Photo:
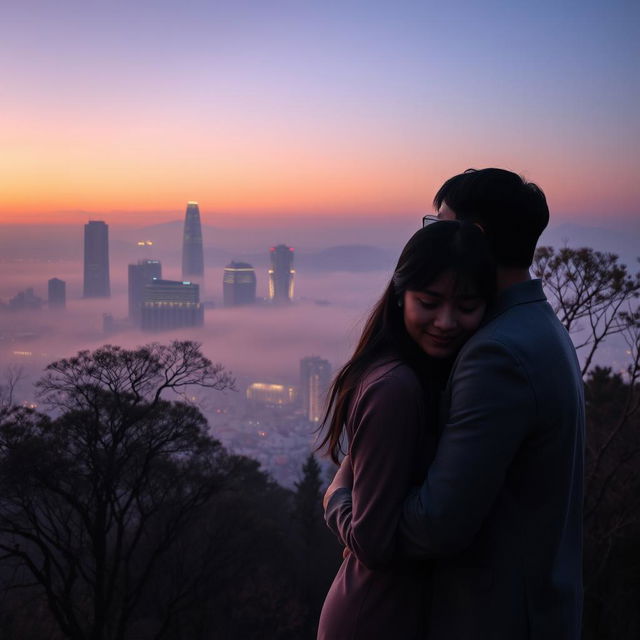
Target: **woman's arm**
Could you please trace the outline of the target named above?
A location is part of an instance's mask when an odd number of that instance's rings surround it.
[[[392,560],[396,552],[396,531],[402,510],[402,503],[410,488],[420,432],[425,428],[422,391],[413,371],[400,365],[367,385],[355,401],[355,407],[350,413],[352,435],[349,454],[353,476],[351,500],[345,500],[345,490],[339,489],[330,495],[325,514],[328,526],[365,566],[371,569],[382,567]]]

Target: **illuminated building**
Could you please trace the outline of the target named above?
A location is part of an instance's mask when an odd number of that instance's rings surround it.
[[[52,278],[48,280],[48,305],[50,309],[57,308],[65,308],[66,304],[66,282],[57,278]]]
[[[139,260],[137,264],[132,264],[128,265],[128,300],[129,318],[137,325],[141,325],[141,311],[144,299],[144,289],[146,285],[151,283],[154,278],[161,279],[162,275],[161,263],[157,260]]]
[[[271,248],[270,251],[271,267],[268,272],[269,280],[269,299],[277,304],[281,304],[291,302],[294,292],[294,276],[295,272],[293,268],[294,249],[282,244]]]
[[[331,371],[331,367],[328,361],[315,356],[303,358],[300,362],[300,394],[303,410],[305,415],[310,422],[320,422],[324,416],[326,397],[330,382]]]
[[[143,330],[165,330],[186,327],[197,327],[203,324],[204,314],[199,298],[199,285],[186,281],[175,281],[155,279],[151,283],[144,285],[143,301],[141,312],[141,324]]]
[[[182,270],[182,276],[184,280],[201,280],[204,275],[203,244],[199,207],[197,202],[190,201],[187,206],[185,218],[183,237]]]
[[[83,294],[84,298],[101,297],[110,297],[109,258],[108,235],[108,225],[102,221],[89,221],[84,227],[84,281]]]
[[[272,384],[256,382],[247,387],[246,396],[249,401],[264,405],[289,405],[295,402],[296,396],[294,387],[277,384]]]
[[[224,268],[223,283],[223,290],[224,306],[228,307],[252,304],[256,302],[256,277],[254,268],[248,263],[233,261]]]

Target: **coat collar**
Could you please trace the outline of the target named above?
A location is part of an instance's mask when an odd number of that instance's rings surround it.
[[[486,324],[510,308],[518,305],[536,302],[543,302],[547,300],[542,288],[542,281],[539,279],[531,279],[511,286],[499,293],[497,298],[494,303],[490,306],[485,317],[483,324]]]

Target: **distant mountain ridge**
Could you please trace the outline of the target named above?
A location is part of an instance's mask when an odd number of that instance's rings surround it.
[[[361,272],[392,269],[396,257],[394,252],[370,245],[339,245],[316,251],[295,250],[294,268],[298,270],[334,272],[338,271]],[[234,253],[216,248],[210,247],[205,250],[205,256],[208,266],[222,266],[232,260],[240,260],[248,262],[257,268],[267,268],[269,264],[269,254],[268,250],[258,253]]]

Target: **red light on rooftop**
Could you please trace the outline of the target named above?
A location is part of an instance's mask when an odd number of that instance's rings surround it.
[[[289,250],[292,252],[294,252],[294,248],[290,247]]]
[[[275,250],[275,247],[271,247],[270,250],[272,252],[276,251]]]

